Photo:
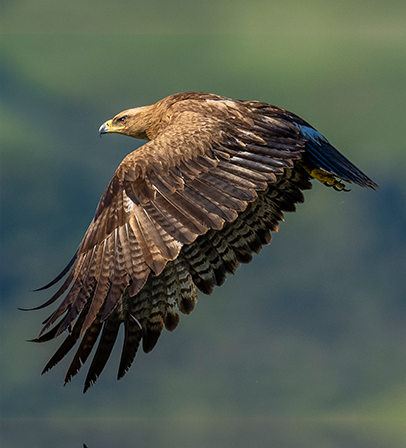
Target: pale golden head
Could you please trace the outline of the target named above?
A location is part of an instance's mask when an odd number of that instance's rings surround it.
[[[107,133],[117,133],[144,140],[149,140],[147,133],[151,118],[152,113],[151,106],[146,106],[142,107],[130,109],[121,112],[112,119],[107,121],[99,127],[99,133],[101,135]]]

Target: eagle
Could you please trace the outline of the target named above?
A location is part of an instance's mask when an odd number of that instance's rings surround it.
[[[377,185],[331,145],[315,128],[295,114],[264,102],[236,100],[204,92],[186,92],[169,96],[152,105],[125,110],[100,126],[99,134],[116,133],[148,141],[144,145],[127,155],[122,161],[100,199],[95,215],[72,259],[57,277],[39,290],[46,289],[65,279],[58,290],[47,302],[31,310],[45,308],[61,298],[61,303],[45,321],[36,342],[50,341],[67,331],[66,338],[44,368],[43,373],[52,368],[80,342],[65,377],[64,386],[79,371],[98,342],[84,385],[84,392],[96,382],[107,362],[122,324],[124,328],[124,338],[117,379],[122,378],[130,368],[140,344],[145,354],[153,350],[163,329],[173,332],[180,320],[179,313],[190,314],[196,306],[198,293],[211,294],[214,288],[223,284],[228,274],[234,274],[240,263],[249,263],[255,254],[271,242],[271,232],[276,232],[286,212],[295,212],[296,204],[304,202],[303,190],[311,189],[313,179],[337,191],[348,191],[345,183],[354,183],[367,188],[377,189]]]

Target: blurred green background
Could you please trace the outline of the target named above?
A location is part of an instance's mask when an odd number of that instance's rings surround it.
[[[227,447],[397,448],[405,444],[405,331],[406,166],[405,129],[406,80],[405,35],[344,34],[334,35],[17,35],[1,35],[1,426],[1,447],[81,448],[146,447]],[[295,214],[289,214],[270,245],[210,296],[201,295],[197,308],[172,334],[164,331],[153,353],[137,355],[134,365],[122,381],[115,381],[120,352],[120,341],[98,383],[82,396],[83,379],[89,365],[63,389],[61,384],[71,356],[41,378],[41,370],[61,340],[38,346],[24,341],[36,336],[49,310],[25,313],[16,308],[37,306],[50,296],[49,292],[29,293],[55,277],[70,259],[93,216],[99,198],[122,158],[143,142],[113,135],[99,140],[98,125],[126,108],[150,104],[174,92],[200,90],[240,99],[258,99],[286,108],[305,118],[381,187],[376,193],[353,186],[351,193],[340,193],[316,184]],[[10,30],[31,18],[29,32],[41,31],[40,11],[48,11],[44,32],[64,18],[76,20],[77,10],[56,12],[44,1],[32,12],[25,2],[7,2],[2,20]],[[367,13],[379,24],[380,7]],[[246,23],[253,23],[255,18],[246,6]],[[319,12],[335,23],[327,6]],[[389,12],[382,16],[385,31]],[[395,32],[398,17],[393,14]]]

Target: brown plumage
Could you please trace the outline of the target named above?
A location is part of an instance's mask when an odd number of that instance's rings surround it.
[[[95,216],[71,262],[57,278],[42,289],[52,286],[68,274],[67,278],[55,295],[38,309],[50,305],[66,293],[62,302],[45,322],[37,342],[47,341],[68,330],[67,337],[45,368],[44,372],[53,367],[81,340],[65,379],[66,384],[87,359],[99,336],[99,342],[85,382],[85,390],[97,380],[108,359],[116,339],[120,325],[124,324],[125,334],[118,379],[125,374],[133,361],[140,343],[146,353],[153,349],[164,327],[171,332],[179,323],[178,311],[188,315],[195,307],[199,290],[208,295],[243,263],[250,263],[253,254],[271,241],[271,231],[277,231],[284,212],[295,211],[295,204],[304,202],[302,191],[311,188],[310,179],[314,178],[339,190],[344,189],[343,181],[356,183],[364,187],[377,188],[376,184],[331,146],[325,138],[299,117],[283,109],[257,101],[239,101],[201,92],[174,94],[153,105],[124,111],[100,126],[100,134],[114,132],[149,141],[122,161],[100,200]]]

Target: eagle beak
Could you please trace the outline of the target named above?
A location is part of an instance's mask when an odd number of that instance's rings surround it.
[[[125,126],[114,126],[112,123],[113,120],[109,120],[104,123],[104,124],[100,126],[99,130],[99,134],[101,138],[102,134],[108,133],[112,133],[122,131],[120,130],[125,129]]]
[[[112,121],[113,120],[109,120],[100,126],[99,131],[99,136],[102,137],[102,134],[108,133],[113,131],[111,129]]]

